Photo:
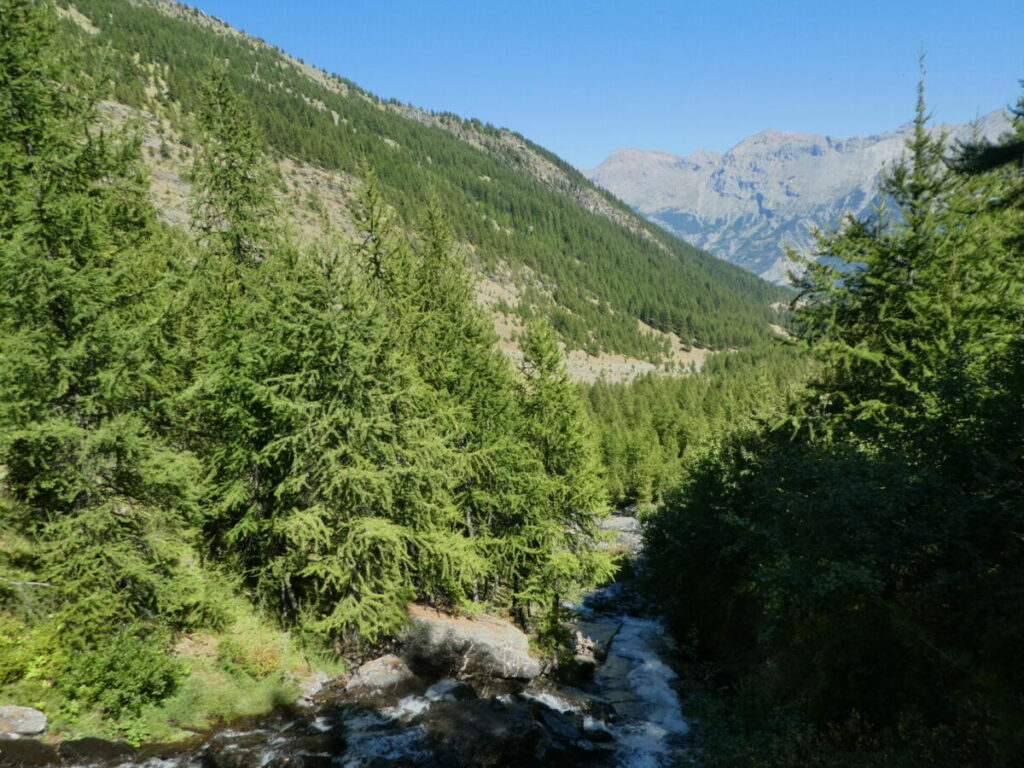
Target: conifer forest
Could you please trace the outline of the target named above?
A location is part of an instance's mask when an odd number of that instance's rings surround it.
[[[146,0],[0,1],[0,703],[43,710],[57,736],[167,743],[297,699],[304,670],[339,676],[396,647],[414,602],[457,616],[496,615],[529,635],[531,653],[555,671],[571,657],[574,612],[586,593],[618,579],[643,596],[673,641],[685,715],[700,723],[693,765],[738,768],[1024,765],[1024,157],[1024,97],[1000,144],[952,144],[930,131],[923,78],[904,159],[884,172],[875,213],[817,233],[817,253],[803,258],[792,288],[773,286],[653,227],[556,156],[507,130],[440,112],[422,120],[338,77],[311,78],[279,49],[196,22],[191,8]],[[185,223],[169,221],[155,202],[145,115],[165,127],[186,167]],[[282,161],[328,170],[346,181],[344,217],[312,201],[318,230],[299,227]],[[476,293],[478,278],[505,270],[522,276],[511,355]],[[651,371],[621,380],[575,381],[564,361],[571,352],[627,356]],[[644,556],[637,560],[610,543],[605,522],[625,509],[640,520]],[[670,339],[707,357],[689,370],[670,365]],[[558,183],[540,179],[530,161],[560,174]],[[111,121],[112,103],[136,117]]]

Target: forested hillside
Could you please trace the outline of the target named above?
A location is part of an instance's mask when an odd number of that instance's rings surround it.
[[[410,600],[459,610],[499,610],[537,633],[542,646],[559,636],[563,601],[611,574],[611,556],[597,545],[597,521],[607,507],[598,454],[580,395],[564,371],[554,331],[541,319],[526,325],[521,366],[513,368],[473,300],[473,285],[441,205],[423,205],[411,241],[371,174],[352,212],[358,240],[298,242],[289,234],[252,112],[222,70],[201,74],[197,91],[190,234],[161,223],[150,203],[137,139],[129,131],[99,128],[97,99],[109,86],[81,65],[91,57],[58,38],[51,6],[31,0],[3,0],[0,6],[0,468],[0,687],[4,698],[43,707],[61,728],[141,739],[276,705],[295,696],[300,676],[361,655],[404,625]]]
[[[710,358],[698,376],[674,377],[648,375],[626,383],[597,382],[583,390],[598,432],[607,485],[613,505],[619,508],[634,504],[647,511],[662,503],[667,495],[674,491],[703,452],[723,434],[755,423],[784,407],[788,398],[798,391],[812,371],[815,363],[805,350],[793,344],[775,343]]]
[[[797,307],[802,337],[821,365],[806,391],[773,418],[735,431],[702,456],[647,529],[652,582],[680,639],[688,644],[705,685],[708,766],[949,766],[1016,766],[1024,763],[1024,673],[1020,652],[1024,631],[1024,254],[1023,99],[1016,114],[1015,135],[1002,146],[961,151],[929,132],[922,90],[906,159],[883,178],[882,191],[894,205],[819,236],[817,255],[829,258],[809,269]]]
[[[745,346],[771,336],[768,324],[779,320],[771,304],[785,297],[779,290],[664,233],[591,184],[567,164],[515,133],[448,114],[432,114],[381,99],[338,77],[320,72],[195,10],[169,1],[83,0],[72,5],[79,21],[64,20],[62,32],[84,45],[84,67],[95,72],[108,68],[112,75],[111,98],[156,117],[164,135],[177,137],[187,146],[201,143],[194,126],[200,98],[196,85],[215,62],[232,89],[246,99],[269,153],[302,161],[335,174],[329,182],[352,195],[371,168],[403,228],[411,231],[427,201],[434,198],[452,223],[455,240],[471,245],[477,270],[528,268],[531,279],[523,279],[523,316],[540,309],[569,347],[656,359],[665,352],[665,340],[639,330],[638,319],[659,330],[676,332],[684,342],[718,349]]]

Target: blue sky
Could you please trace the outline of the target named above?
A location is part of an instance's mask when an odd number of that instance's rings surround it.
[[[593,167],[615,148],[629,146],[686,154],[698,148],[720,151],[763,129],[826,133],[843,138],[896,128],[912,116],[918,51],[927,53],[928,98],[938,121],[960,123],[1017,100],[1024,71],[1024,4],[1023,0],[806,2],[730,0],[697,3],[680,0],[519,0],[502,2],[449,0],[364,0],[267,2],[263,0],[197,0],[196,6],[313,64],[346,77],[378,95],[437,111],[450,111],[516,130],[582,168]]]

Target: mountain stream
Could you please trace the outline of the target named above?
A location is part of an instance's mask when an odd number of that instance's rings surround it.
[[[577,642],[594,651],[590,669],[571,686],[538,679],[521,690],[476,692],[464,682],[442,678],[423,690],[357,699],[325,690],[305,703],[236,722],[190,745],[145,745],[136,751],[96,740],[91,749],[60,750],[62,767],[81,768],[100,765],[133,768],[458,768],[465,766],[598,766],[644,768],[694,764],[695,752],[674,683],[676,676],[670,665],[674,650],[658,617],[645,613],[642,599],[625,584],[615,582],[589,594],[575,609]],[[619,515],[608,521],[622,543],[635,548],[639,539],[636,519]],[[19,765],[47,765],[47,761],[25,759]]]

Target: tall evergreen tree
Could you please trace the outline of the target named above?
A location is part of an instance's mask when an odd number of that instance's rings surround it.
[[[801,746],[788,751],[747,741],[744,747],[770,765],[806,764],[841,753],[843,764],[1016,765],[1024,752],[1018,717],[1005,709],[1023,679],[1015,650],[1024,632],[1017,609],[1024,595],[1020,537],[1024,492],[1019,354],[1024,302],[1024,264],[1012,248],[1020,218],[994,202],[1007,188],[1006,176],[959,177],[942,164],[943,144],[928,132],[921,91],[906,159],[882,179],[890,207],[820,238],[821,256],[833,257],[831,264],[812,266],[796,308],[811,347],[824,365],[784,422],[796,430],[762,428],[732,437],[695,467],[687,484],[648,530],[654,578],[682,632],[696,632],[703,652],[740,671],[745,702],[754,714],[747,726],[764,729],[784,713],[806,723]]]
[[[944,165],[945,139],[929,132],[923,80],[919,86],[912,136],[907,142],[907,158],[882,175],[879,188],[883,202],[875,214],[863,220],[848,220],[840,232],[819,237],[819,254],[831,257],[825,263],[813,263],[799,286],[802,298],[795,303],[798,315],[829,365],[829,386],[821,405],[830,415],[828,425],[844,424],[851,429],[910,423],[935,406],[940,349],[935,339],[950,340],[954,320],[941,284],[950,284],[949,264],[939,254],[951,252],[964,229],[955,223],[969,198],[961,193],[961,180]]]
[[[157,527],[173,524],[189,511],[190,462],[155,435],[144,417],[160,394],[160,360],[153,358],[151,299],[160,286],[150,264],[154,256],[153,223],[135,140],[96,129],[96,87],[55,49],[52,8],[30,0],[4,0],[0,9],[0,281],[5,287],[0,299],[0,463],[7,465],[6,486],[29,511],[28,526],[47,542],[44,559],[67,611],[67,628],[84,627],[86,640],[109,620],[126,621],[160,612],[161,583],[171,563],[156,553],[150,533]]]
[[[443,395],[455,410],[454,457],[456,500],[467,532],[488,565],[487,576],[474,587],[475,598],[506,605],[515,592],[514,583],[524,577],[520,570],[534,544],[523,537],[520,522],[528,517],[538,482],[542,482],[544,472],[521,427],[522,418],[513,371],[504,354],[497,349],[494,329],[474,301],[472,280],[463,257],[454,245],[450,224],[437,203],[429,205],[419,232],[412,300],[418,314],[409,337],[424,379]]]
[[[197,116],[198,131],[203,138],[190,176],[195,189],[192,207],[192,225],[206,249],[207,258],[214,256],[225,259],[237,268],[256,266],[279,242],[280,219],[273,188],[273,175],[263,156],[263,149],[252,116],[222,70],[207,74],[199,93],[201,107]]]
[[[272,439],[281,425],[274,423],[263,380],[274,372],[266,365],[260,333],[273,318],[276,297],[272,282],[276,273],[294,254],[282,252],[285,247],[278,230],[269,170],[261,154],[252,121],[221,73],[211,73],[202,88],[203,101],[198,120],[205,146],[195,159],[193,170],[193,225],[201,246],[190,288],[189,315],[196,340],[191,355],[190,387],[183,393],[182,406],[188,441],[204,459],[208,475],[207,545],[217,548],[229,548],[225,540],[239,520],[249,514],[266,515],[272,503],[275,478],[264,476],[273,469],[259,465],[258,451]]]
[[[599,518],[607,512],[607,503],[595,441],[578,392],[568,377],[553,329],[544,321],[535,321],[527,326],[523,344],[522,382],[520,387],[521,429],[527,441],[540,460],[543,478],[531,495],[529,512],[518,535],[530,541],[536,561],[529,564],[516,597],[547,606],[547,622],[558,622],[562,600],[573,595],[582,587],[592,586],[611,574],[611,563],[607,552],[597,547]]]
[[[274,405],[288,419],[263,453],[273,462],[287,461],[288,474],[274,491],[277,511],[269,525],[253,532],[259,542],[282,541],[281,556],[262,559],[260,568],[277,580],[290,578],[308,625],[330,635],[373,639],[396,628],[405,620],[405,603],[416,598],[446,605],[463,601],[484,567],[471,544],[452,498],[454,456],[446,403],[422,379],[373,295],[374,285],[333,257],[307,263],[280,312],[280,322],[265,340],[267,352],[284,357],[280,372],[266,382]]]
[[[208,88],[205,124],[212,126],[220,151],[200,157],[194,178],[218,181],[197,185],[197,211],[222,212],[202,220],[208,266],[197,271],[197,293],[209,297],[194,387],[187,394],[197,442],[211,467],[211,510],[206,529],[213,553],[239,568],[261,596],[293,622],[335,638],[373,639],[400,626],[410,599],[459,603],[483,566],[467,539],[452,499],[451,409],[424,383],[408,352],[411,273],[405,244],[390,227],[382,199],[368,186],[357,220],[365,227],[353,261],[340,256],[336,244],[320,254],[295,252],[274,232],[272,194],[250,188],[269,177],[250,129],[232,125],[243,112],[225,88]],[[230,168],[224,179],[217,175],[221,162]]]

